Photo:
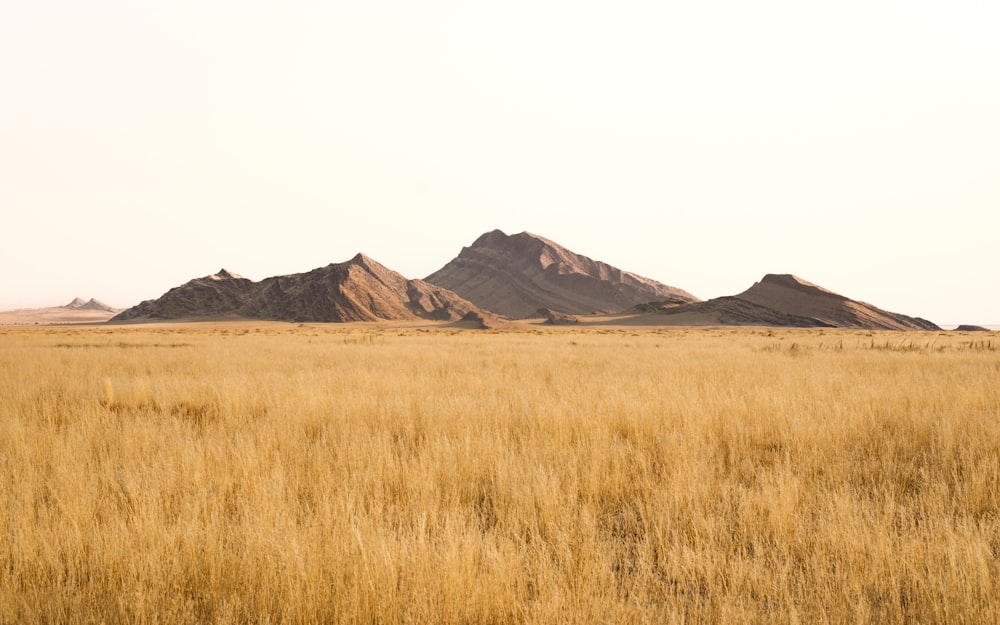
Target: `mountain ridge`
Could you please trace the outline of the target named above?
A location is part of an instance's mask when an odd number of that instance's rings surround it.
[[[407,321],[423,319],[431,321],[456,321],[473,310],[487,317],[492,316],[452,293],[419,280],[409,280],[360,252],[348,261],[331,264],[302,273],[270,277],[256,282],[223,269],[212,275],[194,279],[170,290],[156,300],[147,300],[115,316],[110,322],[119,322],[203,318],[243,318],[300,322]]]

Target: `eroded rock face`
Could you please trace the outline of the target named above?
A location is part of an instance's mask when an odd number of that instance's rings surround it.
[[[679,299],[685,302],[699,301],[690,293],[626,271],[572,252],[545,238],[527,232],[511,235],[495,230],[481,236],[469,247],[463,248],[459,255],[439,270],[426,278],[428,282],[450,290],[484,309],[513,318],[526,318],[535,314],[538,309],[545,308],[567,314],[582,314],[619,312],[641,303],[657,300]]]
[[[483,330],[492,329],[493,327],[482,313],[471,311],[463,316],[459,323],[463,325],[475,329],[481,329]]]
[[[545,319],[544,323],[548,325],[576,325],[580,323],[579,319],[576,316],[563,314],[546,308],[540,308],[535,314]]]
[[[113,322],[127,321],[214,318],[243,318],[308,322],[340,322],[394,320],[458,320],[468,312],[478,310],[474,305],[446,289],[418,280],[409,280],[361,253],[349,261],[315,269],[306,273],[277,276],[254,282],[223,270],[214,275],[196,279],[171,290],[156,300],[148,300],[114,317]]]

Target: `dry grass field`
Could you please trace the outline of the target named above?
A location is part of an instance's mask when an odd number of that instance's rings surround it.
[[[970,623],[1000,623],[1000,340],[993,334],[737,330],[572,330],[491,332],[286,325],[0,329],[0,623],[448,623]]]

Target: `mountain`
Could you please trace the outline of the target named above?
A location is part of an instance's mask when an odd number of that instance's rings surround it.
[[[768,274],[749,289],[735,297],[790,314],[805,316],[835,327],[899,330],[915,329],[940,330],[938,326],[926,320],[886,311],[867,303],[852,300],[789,274]]]
[[[190,318],[239,317],[238,311],[247,301],[254,289],[254,282],[223,269],[216,274],[194,279],[180,286],[172,288],[158,299],[145,301],[120,313],[111,319],[112,322],[143,320],[162,320]]]
[[[100,301],[93,298],[85,302],[82,298],[76,297],[68,304],[63,307],[68,309],[79,310],[102,311],[100,312],[115,313],[121,310],[112,307]]]
[[[272,319],[345,322],[353,321],[400,320],[421,319],[443,321],[456,321],[477,308],[454,293],[419,280],[409,280],[362,254],[358,254],[348,262],[330,265],[302,274],[269,278],[260,282],[253,297],[242,309],[243,315],[255,318]]]
[[[526,232],[510,235],[495,229],[479,237],[471,246],[463,248],[457,257],[426,278],[427,282],[450,290],[480,307],[511,318],[525,318],[534,315],[541,308],[568,314],[581,314],[618,312],[644,302],[670,299],[694,303],[697,298],[683,290],[657,282],[575,253],[545,238]]]
[[[855,301],[789,274],[768,274],[750,288],[738,295],[717,298],[697,303],[655,308],[654,316],[675,325],[702,325],[709,324],[732,325],[769,325],[795,327],[831,327],[888,330],[940,330],[938,326],[926,320],[886,311],[864,302]]]
[[[361,253],[349,261],[333,264],[304,273],[272,277],[256,282],[224,270],[209,276],[195,279],[172,289],[156,300],[148,300],[115,316],[113,322],[209,318],[244,318],[308,322],[337,322],[421,319],[447,321],[459,320],[469,312],[481,312],[472,304],[451,292],[420,280],[409,280]]]

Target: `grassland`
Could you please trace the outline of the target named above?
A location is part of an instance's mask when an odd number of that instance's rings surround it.
[[[473,332],[327,327],[189,326],[178,328],[0,329],[0,623],[998,623],[1000,616],[1000,341],[991,334],[739,330]]]

